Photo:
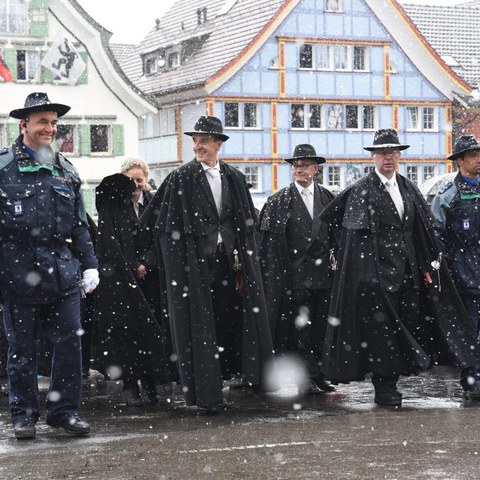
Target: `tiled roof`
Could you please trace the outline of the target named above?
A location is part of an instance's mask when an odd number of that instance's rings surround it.
[[[148,94],[160,91],[165,92],[188,86],[203,86],[208,79],[240,54],[248,44],[270,20],[286,0],[197,0],[193,2],[182,0],[177,0],[152,30],[122,65],[126,74],[136,86]],[[152,75],[144,76],[141,58],[141,54],[177,44],[181,41],[188,41],[193,51],[188,61],[176,68],[169,70],[164,70]],[[207,8],[207,21],[198,26],[197,10]],[[221,14],[222,8],[231,5],[227,13]]]
[[[135,45],[131,44],[123,44],[109,43],[109,47],[112,53],[120,66],[123,68],[123,64],[127,62],[129,56],[135,49]]]
[[[402,4],[403,8],[427,40],[437,52],[455,72],[474,88],[480,87],[480,37],[479,33],[480,23],[480,0],[454,6],[430,6],[424,5]]]

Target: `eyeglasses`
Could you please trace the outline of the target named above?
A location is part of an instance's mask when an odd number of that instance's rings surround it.
[[[302,171],[307,169],[309,166],[317,164],[313,162],[309,163],[299,164],[292,164],[291,166],[292,170],[293,170],[297,169]]]
[[[400,156],[400,151],[397,149],[378,149],[380,150],[376,150],[375,153],[384,156],[390,156],[388,155],[396,156]]]

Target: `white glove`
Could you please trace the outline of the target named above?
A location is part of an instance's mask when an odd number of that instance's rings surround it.
[[[99,278],[99,274],[97,269],[88,269],[83,272],[82,287],[85,293],[91,293],[98,285],[100,281]]]

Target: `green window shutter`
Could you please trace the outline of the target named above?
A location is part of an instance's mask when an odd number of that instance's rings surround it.
[[[6,126],[6,137],[7,145],[9,145],[13,143],[20,134],[19,123],[7,123]]]
[[[112,127],[113,149],[113,154],[116,155],[123,155],[124,153],[124,129],[123,125],[114,124]]]
[[[89,125],[81,124],[78,125],[79,143],[79,154],[82,156],[90,155],[91,151],[91,146],[90,127]]]
[[[3,50],[3,58],[7,66],[11,72],[13,77],[13,80],[16,81],[17,79],[17,53],[15,49],[14,49],[7,48]]]
[[[77,85],[82,84],[87,84],[88,82],[88,56],[87,52],[78,52],[81,58],[85,64],[86,65],[85,69],[80,77],[77,82]]]
[[[48,12],[49,0],[31,0],[28,7],[29,27],[29,35],[36,37],[44,37],[48,36],[49,30],[48,25],[48,19],[49,17]]]
[[[41,82],[50,84],[54,83],[55,76],[53,72],[43,66],[41,66]],[[46,56],[48,52],[46,50],[45,52],[41,52],[41,62],[45,56]]]

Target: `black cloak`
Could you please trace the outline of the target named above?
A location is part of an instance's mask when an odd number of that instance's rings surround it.
[[[444,258],[440,263],[440,271],[432,273],[433,284],[427,285],[421,280],[420,291],[420,319],[416,328],[409,329],[405,319],[399,319],[380,282],[376,237],[378,223],[374,207],[379,201],[375,184],[378,178],[377,174],[369,174],[344,191],[324,210],[321,217],[335,227],[342,227],[339,249],[337,270],[334,279],[330,311],[321,369],[327,378],[340,382],[362,380],[369,371],[379,375],[413,374],[436,365],[456,365],[464,368],[478,363],[479,353],[471,324],[449,273]],[[397,175],[398,181],[402,182],[403,192],[413,200],[416,211],[414,231],[415,252],[419,259],[419,265],[426,260],[426,266],[438,260],[439,251],[431,225],[429,208],[417,188],[409,180]]]
[[[163,384],[164,355],[163,344],[164,336],[134,274],[136,265],[132,264],[132,256],[138,249],[138,232],[131,201],[135,186],[134,181],[122,174],[115,174],[104,178],[96,190],[96,206],[98,213],[98,231],[96,241],[96,251],[99,263],[100,283],[95,292],[95,317],[98,334],[96,349],[95,367],[110,379],[133,378],[140,379],[146,376],[153,376]]]
[[[260,218],[260,232],[261,236],[260,257],[269,322],[272,328],[275,351],[286,349],[285,341],[288,337],[292,307],[290,303],[291,295],[287,295],[287,290],[291,288],[292,268],[288,248],[286,234],[287,225],[290,217],[290,209],[294,196],[295,183],[277,192],[269,198],[262,210]],[[332,273],[330,259],[330,251],[337,247],[331,230],[319,220],[315,227],[319,229],[311,234],[312,240],[316,239],[318,235],[326,247],[321,258],[321,264],[317,274],[323,278],[322,288],[331,288],[332,280]],[[316,206],[314,214],[320,216],[321,210],[333,200],[334,195],[322,186],[319,190],[321,208]]]
[[[207,181],[200,163],[194,160],[173,171],[164,181],[141,217],[141,226],[155,228],[155,237],[160,260],[159,267],[164,282],[162,293],[169,316],[171,332],[178,369],[187,405],[215,405],[222,402],[222,375],[218,354],[213,306],[209,289],[208,272],[204,253],[207,247],[207,229],[212,227],[204,223],[200,207],[205,200],[200,182]],[[221,171],[228,183],[233,209],[232,218],[236,232],[240,258],[243,267],[244,287],[241,333],[240,372],[248,382],[254,385],[262,384],[265,363],[273,357],[273,350],[257,253],[256,232],[257,217],[244,175],[239,171],[220,160]]]

